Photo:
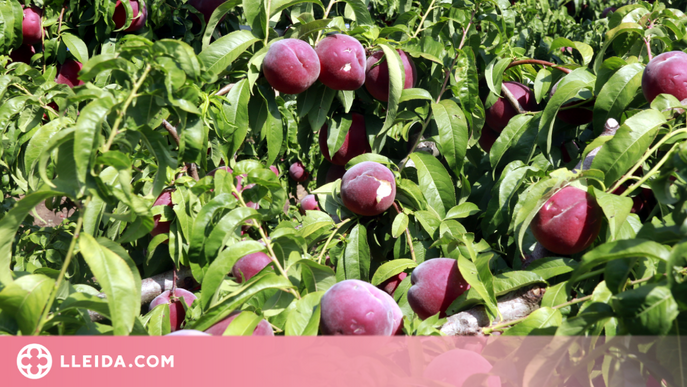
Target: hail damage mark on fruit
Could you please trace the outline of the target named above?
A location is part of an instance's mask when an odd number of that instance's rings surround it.
[[[376,195],[376,202],[378,203],[380,202],[391,194],[392,190],[391,184],[388,181],[384,180],[380,180],[374,177],[373,178],[379,183],[379,187],[377,188]]]
[[[346,63],[345,65],[341,67],[341,70],[347,72],[349,72],[351,69],[351,65],[350,63]]]

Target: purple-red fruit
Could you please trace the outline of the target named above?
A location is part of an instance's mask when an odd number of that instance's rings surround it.
[[[147,9],[143,0],[127,0],[131,6],[133,18],[130,25],[124,32],[130,32],[137,31],[144,27],[147,19]],[[117,0],[113,17],[116,29],[122,28],[126,23],[126,11],[124,6],[120,0]]]
[[[348,210],[357,214],[365,216],[374,216],[382,213],[388,209],[394,202],[396,193],[396,185],[393,173],[385,166],[379,163],[370,161],[366,161],[355,165],[344,174],[341,185],[341,200]]]
[[[215,10],[227,0],[190,0],[188,3],[202,13],[204,17],[206,23],[208,22],[212,14]]]
[[[222,320],[206,330],[205,332],[210,334],[214,336],[222,336],[231,322],[242,312],[239,311],[234,311],[226,318]],[[271,326],[267,321],[263,319],[258,324],[252,334],[252,336],[274,336],[273,330]]]
[[[483,150],[488,153],[499,136],[501,134],[496,132],[487,126],[483,126],[481,134],[479,141],[479,143]]]
[[[384,55],[383,51],[375,51],[367,60],[365,79],[365,86],[369,93],[376,99],[383,102],[387,102],[389,94],[389,74],[387,60],[375,66],[382,59]],[[397,50],[400,56],[404,68],[405,78],[404,89],[413,88],[417,80],[417,72],[413,61],[410,56],[403,51]]]
[[[24,44],[18,48],[13,50],[9,56],[13,62],[20,62],[30,64],[32,56],[36,53],[34,47],[29,45]]]
[[[603,213],[595,198],[585,191],[571,186],[567,186],[556,193],[547,201],[534,218],[530,226],[534,236],[543,247],[554,253],[564,255],[574,254],[583,251],[591,245],[599,234],[602,223]]]
[[[309,174],[302,163],[298,161],[294,163],[289,167],[289,177],[293,180],[297,182],[302,182],[308,180]]]
[[[197,297],[192,293],[184,289],[176,288],[173,297],[170,290],[165,291],[153,299],[153,300],[150,304],[149,309],[151,310],[159,305],[165,304],[169,304],[170,314],[170,324],[172,332],[179,330],[185,318],[186,312],[182,304],[181,299],[182,297],[187,306],[190,306]]]
[[[309,44],[302,40],[290,38],[274,42],[270,47],[263,61],[263,73],[269,84],[276,90],[285,94],[297,94],[306,90],[318,79],[320,72],[320,61],[315,51]]]
[[[249,254],[239,259],[234,265],[232,269],[232,274],[238,283],[242,283],[249,280],[270,264],[272,261],[268,255],[262,252],[257,252],[255,253]]]
[[[391,336],[398,332],[402,323],[402,312],[392,297],[388,294],[366,282],[351,279],[337,283],[327,290],[321,300],[321,313],[320,328],[323,335],[374,335]]]
[[[310,194],[310,195],[305,196],[300,202],[300,206],[303,214],[305,214],[305,211],[312,210],[320,210],[319,206],[318,205],[317,199],[315,195]]]
[[[407,277],[407,273],[403,272],[395,275],[381,283],[377,287],[389,294],[393,296],[394,292],[403,280]]]
[[[71,88],[82,85],[85,83],[78,79],[79,73],[83,66],[83,64],[77,61],[72,59],[68,59],[59,67],[57,76],[55,82],[59,84],[63,84],[67,85]]]
[[[672,95],[681,101],[687,98],[687,53],[680,51],[672,51],[659,54],[652,59],[647,65],[644,70],[641,84],[643,93],[647,101],[652,102],[658,95],[663,93]]]
[[[415,313],[423,320],[440,312],[440,317],[446,317],[446,311],[453,301],[470,288],[470,286],[461,274],[455,259],[447,258],[434,258],[423,262],[412,271],[411,278],[411,287],[408,292],[408,300],[409,304]]]
[[[23,35],[23,44],[30,45],[40,42],[42,39],[43,28],[42,23],[42,10],[39,8],[34,6],[32,7],[28,7],[23,9],[22,31]]]
[[[424,378],[438,381],[458,387],[469,387],[464,383],[472,374],[485,374],[491,372],[492,366],[484,357],[477,353],[466,349],[453,349],[438,356],[431,361],[425,369],[423,374]],[[492,387],[501,387],[501,382],[498,376],[492,375],[487,378],[487,386]]]
[[[334,34],[326,37],[319,42],[315,49],[320,61],[320,70],[319,81],[325,85],[335,90],[355,90],[359,88],[364,84],[365,80],[366,58],[364,49],[358,40],[350,36],[342,34]]]
[[[326,175],[325,178],[325,183],[330,183],[335,181],[338,179],[342,178],[346,171],[345,167],[340,165],[332,164],[328,170]]]
[[[486,110],[486,123],[496,132],[500,133],[507,125],[511,118],[517,115],[517,112],[506,98],[500,97],[490,108]],[[537,107],[534,93],[526,86],[518,82],[510,81],[502,83],[503,87],[508,89],[524,110],[529,111],[535,110]]]
[[[153,219],[154,221],[154,226],[150,233],[152,237],[155,237],[156,235],[169,233],[170,229],[171,223],[170,221],[161,221],[161,215],[154,215]],[[155,201],[153,207],[161,205],[164,205],[169,207],[173,207],[172,198],[171,196],[174,189],[170,189],[162,192]]]
[[[351,116],[352,123],[341,146],[331,158],[327,144],[328,128],[326,124],[321,128],[319,135],[319,145],[324,158],[334,164],[343,166],[356,156],[370,152],[371,150],[367,137],[365,122],[365,116],[354,112]]]

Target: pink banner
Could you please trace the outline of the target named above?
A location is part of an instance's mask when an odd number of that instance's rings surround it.
[[[212,386],[219,385],[246,386],[460,386],[603,386],[630,378],[633,383],[623,385],[659,387],[658,379],[668,386],[682,386],[681,373],[686,373],[687,349],[680,337],[621,337],[619,338],[539,337],[494,337],[490,339],[471,337],[151,337],[0,337],[0,366],[2,386],[61,386],[65,385],[102,386]]]

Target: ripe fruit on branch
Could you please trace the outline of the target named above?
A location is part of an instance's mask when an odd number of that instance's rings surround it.
[[[407,273],[403,272],[397,274],[386,280],[377,286],[380,289],[393,296],[394,292],[403,280],[407,277]]]
[[[257,252],[255,253],[249,254],[239,259],[234,265],[232,269],[232,274],[238,283],[242,283],[249,280],[270,264],[272,261],[268,255],[262,252]]]
[[[648,102],[652,102],[659,94],[663,93],[672,95],[681,101],[687,98],[687,53],[680,51],[672,51],[660,54],[654,57],[647,65],[644,70],[641,83],[643,94]]]
[[[78,79],[78,75],[84,64],[72,59],[68,59],[59,67],[57,76],[55,80],[56,83],[68,85],[71,88],[82,85],[85,83]]]
[[[548,250],[554,253],[564,255],[574,254],[583,251],[591,245],[599,234],[602,223],[603,212],[593,196],[578,188],[567,186],[554,194],[544,205],[534,218],[530,226],[533,234],[539,243]]]
[[[334,34],[326,37],[319,42],[315,49],[320,61],[320,69],[319,80],[325,85],[335,90],[355,90],[361,87],[365,81],[366,58],[364,49],[358,40],[350,36],[342,34]]]
[[[325,179],[325,183],[330,183],[335,181],[338,179],[342,178],[346,171],[345,167],[338,165],[335,164],[331,165],[327,172]]]
[[[222,336],[231,322],[242,312],[239,311],[234,311],[226,318],[222,320],[206,330],[205,332],[210,334],[214,336]],[[271,326],[267,321],[263,319],[258,324],[252,334],[252,336],[274,336],[273,330]]]
[[[317,200],[315,195],[310,194],[301,199],[300,204],[300,206],[301,212],[304,216],[306,211],[311,210],[320,210]]]
[[[323,335],[377,335],[390,336],[396,334],[402,325],[402,312],[392,297],[388,294],[368,283],[363,281],[351,279],[337,283],[327,290],[321,300],[321,313],[320,328]]]
[[[147,19],[147,10],[145,2],[142,0],[127,0],[131,6],[133,18],[130,25],[124,32],[130,32],[137,31],[144,27]],[[113,20],[115,24],[115,28],[118,29],[122,28],[126,23],[126,11],[124,6],[120,0],[118,0],[116,4],[113,16]]]
[[[19,48],[13,49],[10,55],[12,62],[20,62],[30,64],[32,56],[36,53],[34,47],[30,45],[23,44]]]
[[[413,271],[411,275],[411,287],[408,292],[408,300],[409,304],[415,313],[423,320],[440,312],[440,317],[446,317],[446,311],[453,301],[470,288],[470,286],[464,278],[459,270],[456,260],[451,258],[434,258],[426,261],[417,266]]]
[[[156,235],[169,233],[170,229],[171,221],[161,221],[161,215],[154,215],[153,219],[154,221],[154,226],[150,233],[152,237],[155,237]],[[171,208],[173,205],[171,196],[175,189],[169,189],[162,192],[158,197],[153,204],[153,207],[161,205],[167,206]]]
[[[511,118],[518,114],[516,110],[505,97],[501,97],[485,112],[487,125],[496,132],[499,133],[506,127]],[[527,111],[535,110],[537,106],[534,94],[528,87],[518,82],[512,81],[503,82],[502,87],[507,88],[522,107]]]
[[[302,40],[289,38],[272,43],[263,61],[263,73],[269,84],[276,90],[285,94],[297,94],[302,92],[309,88],[318,78],[320,73],[320,61],[315,51],[309,44]]]
[[[343,203],[347,209],[357,214],[365,216],[374,216],[382,213],[388,209],[394,202],[396,194],[396,185],[393,173],[385,166],[379,163],[370,161],[366,161],[355,165],[344,174],[341,185],[341,198]]]
[[[289,177],[297,182],[302,182],[308,180],[309,174],[302,163],[298,161],[294,163],[289,167]]]
[[[607,7],[602,11],[601,18],[606,18],[613,14],[617,9],[616,7]]]
[[[165,304],[169,304],[170,314],[170,324],[172,332],[179,330],[183,321],[185,320],[186,313],[183,305],[182,304],[181,300],[182,297],[187,306],[190,306],[197,297],[192,293],[184,289],[176,288],[173,295],[172,295],[170,290],[165,291],[155,298],[150,304],[149,309],[151,310],[159,305]]]
[[[42,10],[39,8],[34,6],[32,7],[23,8],[22,35],[23,33],[23,44],[30,45],[40,42],[42,39],[43,30],[42,21]]]
[[[488,153],[499,136],[500,132],[499,134],[487,126],[483,126],[481,134],[479,141],[479,143],[483,150]]]
[[[367,60],[365,79],[365,86],[369,93],[376,99],[383,102],[387,102],[389,94],[389,75],[388,64],[386,60],[377,65],[376,64],[382,60],[384,54],[382,50],[374,52]],[[402,50],[397,50],[400,56],[404,69],[405,77],[404,89],[414,88],[417,80],[417,72],[412,58]]]
[[[319,134],[319,145],[324,158],[334,164],[343,166],[356,156],[372,151],[371,150],[367,137],[364,115],[352,112],[351,117],[352,122],[350,127],[341,146],[331,158],[330,153],[327,145],[328,129],[327,123],[322,127]]]

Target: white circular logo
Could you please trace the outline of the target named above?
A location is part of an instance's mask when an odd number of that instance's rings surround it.
[[[30,379],[38,379],[42,378],[48,374],[52,365],[52,357],[47,348],[39,344],[29,344],[21,349],[17,356],[17,366],[22,375]]]

